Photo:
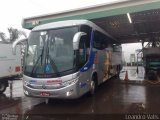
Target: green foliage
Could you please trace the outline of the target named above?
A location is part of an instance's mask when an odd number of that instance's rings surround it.
[[[25,32],[23,31],[21,31],[17,29],[15,29],[11,27],[12,28],[8,28],[9,36],[8,38],[7,38],[5,33],[1,32],[0,33],[0,38],[3,42],[7,43],[11,43],[15,41],[21,37],[22,36],[24,36],[26,39],[27,36]]]

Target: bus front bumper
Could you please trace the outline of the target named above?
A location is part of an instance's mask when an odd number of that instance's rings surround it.
[[[56,89],[34,89],[29,87],[25,85],[23,85],[24,93],[26,96],[32,97],[36,97],[49,98],[68,99],[75,99],[79,97],[80,97],[78,93],[79,93],[78,90],[78,82],[77,82],[73,84],[65,87],[64,88]]]

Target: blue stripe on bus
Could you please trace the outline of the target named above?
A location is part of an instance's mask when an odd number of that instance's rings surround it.
[[[92,29],[91,38],[91,46],[89,58],[88,62],[80,69],[80,72],[84,72],[89,70],[92,66],[94,62],[95,54],[95,52],[93,52],[93,47],[94,33]]]

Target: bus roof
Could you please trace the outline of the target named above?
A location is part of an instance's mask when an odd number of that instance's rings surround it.
[[[107,33],[102,29],[92,22],[87,20],[64,20],[66,21],[61,21],[49,23],[37,26],[31,30],[34,31],[44,30],[51,29],[60,28],[64,27],[62,28],[72,26],[83,25],[87,25],[91,27],[95,30],[99,31],[108,36],[115,41],[117,40],[115,39],[110,35]]]

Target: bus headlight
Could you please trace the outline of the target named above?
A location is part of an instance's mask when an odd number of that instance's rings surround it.
[[[26,86],[30,85],[30,83],[26,81],[24,81],[24,85]]]
[[[29,94],[27,90],[24,90],[24,92],[26,95],[30,95]]]
[[[73,94],[73,90],[69,90],[71,91],[66,92],[66,95],[67,97],[72,95]]]
[[[29,87],[32,88],[31,84],[29,82],[25,81],[24,80],[24,85]]]
[[[79,78],[70,80],[60,83],[61,86],[67,86],[75,83],[79,80],[77,79]]]

